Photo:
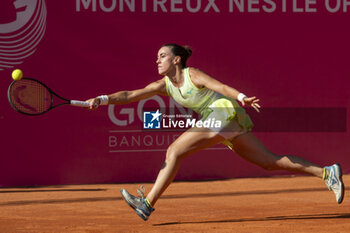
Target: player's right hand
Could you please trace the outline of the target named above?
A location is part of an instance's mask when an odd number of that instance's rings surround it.
[[[90,103],[89,109],[94,110],[98,108],[100,104],[100,100],[97,96],[96,98],[92,98],[87,100],[86,101]]]

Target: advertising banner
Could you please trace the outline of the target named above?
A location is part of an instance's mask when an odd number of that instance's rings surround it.
[[[126,105],[100,106],[96,111],[70,106],[60,106],[40,116],[28,116],[17,112],[9,105],[7,90],[12,81],[11,74],[14,69],[22,69],[24,77],[38,79],[59,95],[67,99],[86,100],[101,95],[142,88],[163,77],[158,75],[156,62],[158,50],[165,44],[172,43],[190,46],[193,52],[188,61],[188,66],[198,68],[218,80],[250,96],[259,97],[262,108],[260,113],[245,108],[254,123],[252,132],[274,153],[282,155],[288,154],[297,155],[322,166],[338,163],[342,164],[344,173],[350,173],[350,153],[348,128],[350,100],[350,72],[349,68],[350,40],[349,22],[350,18],[350,0],[70,0],[58,1],[36,0],[7,0],[0,3],[0,186],[18,186],[91,183],[146,182],[154,181],[165,159],[167,147],[187,129],[198,123],[185,120],[188,116],[192,117],[194,113],[166,96],[156,95],[150,98]],[[183,161],[175,180],[198,180],[281,175],[290,173],[279,171],[266,171],[246,161],[222,144],[195,153]],[[54,103],[60,103],[60,99],[54,96]]]

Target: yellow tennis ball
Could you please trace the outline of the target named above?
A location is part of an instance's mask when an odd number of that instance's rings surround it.
[[[16,81],[21,80],[23,76],[23,72],[19,69],[15,69],[12,73],[12,78]]]

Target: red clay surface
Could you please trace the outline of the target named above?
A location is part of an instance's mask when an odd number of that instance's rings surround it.
[[[135,195],[139,184],[76,185],[68,186],[53,186],[30,188],[0,188],[0,233],[23,232],[29,233],[34,232],[86,232],[90,233],[107,232],[239,232],[279,233],[293,232],[324,233],[350,232],[350,199],[346,197],[341,205],[336,204],[334,194],[327,189],[323,181],[312,177],[280,177],[278,178],[257,178],[204,182],[174,182],[155,206],[156,210],[147,222],[142,221],[122,199],[119,190],[123,187]],[[345,184],[350,184],[350,175],[345,175],[343,179]],[[146,189],[150,190],[151,184],[145,184]]]

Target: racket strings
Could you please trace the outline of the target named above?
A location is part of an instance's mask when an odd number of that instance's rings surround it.
[[[11,102],[15,108],[19,111],[24,113],[33,115],[42,113],[48,110],[51,106],[52,100],[52,96],[46,87],[39,83],[33,80],[27,79],[23,79],[18,81],[17,81],[11,86],[10,93],[10,98]]]

